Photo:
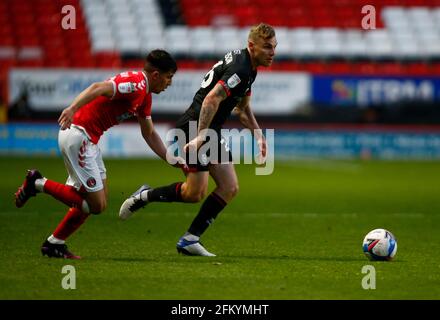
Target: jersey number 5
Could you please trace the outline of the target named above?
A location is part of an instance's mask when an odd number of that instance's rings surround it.
[[[209,72],[205,75],[204,79],[201,84],[201,87],[204,88],[208,87],[211,83],[213,79],[214,75],[214,69],[218,66],[223,64],[223,60],[221,60],[215,64]]]

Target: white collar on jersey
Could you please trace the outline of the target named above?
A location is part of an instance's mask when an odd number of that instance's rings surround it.
[[[144,71],[142,71],[142,75],[143,74],[146,81],[146,92],[149,93],[149,83],[148,78]]]

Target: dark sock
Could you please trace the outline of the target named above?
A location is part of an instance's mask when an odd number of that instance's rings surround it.
[[[148,201],[151,202],[183,202],[181,194],[181,187],[182,183],[180,181],[179,183],[175,183],[168,186],[160,187],[148,191]]]
[[[188,231],[188,232],[192,234],[200,237],[214,220],[217,216],[224,208],[227,204],[222,198],[213,192],[206,199],[202,205],[198,214],[193,221]]]

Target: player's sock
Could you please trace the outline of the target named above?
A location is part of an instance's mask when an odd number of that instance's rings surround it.
[[[200,237],[214,220],[217,216],[224,208],[228,204],[220,197],[216,193],[212,192],[206,199],[203,203],[198,214],[193,221],[188,231],[190,234]]]
[[[44,182],[43,188],[44,192],[51,195],[56,199],[62,202],[70,207],[75,207],[86,213],[90,213],[89,207],[87,203],[76,189],[71,186],[66,185],[58,183],[54,181],[46,179],[45,184]]]
[[[43,178],[45,177],[38,179],[35,180],[35,189],[39,192],[44,192],[44,186],[47,180],[47,178]]]
[[[48,237],[47,241],[51,243],[52,244],[64,244],[65,242],[65,240],[62,240],[57,238],[53,236],[53,233],[52,235]]]
[[[69,209],[66,215],[56,228],[52,235],[55,238],[59,240],[65,240],[73,233],[83,224],[90,214],[82,212],[83,211],[73,207]]]
[[[174,183],[168,186],[160,187],[146,191],[141,192],[141,199],[145,201],[152,202],[183,202],[181,194],[181,189],[182,183]]]
[[[192,234],[188,232],[187,232],[182,236],[185,240],[190,241],[199,241],[200,239],[200,237]]]

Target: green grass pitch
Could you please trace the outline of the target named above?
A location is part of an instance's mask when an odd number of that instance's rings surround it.
[[[24,208],[18,209],[13,205],[13,194],[22,181],[27,168],[36,167],[49,178],[61,182],[67,178],[61,158],[23,158],[1,157],[0,162],[1,170],[0,197],[0,299],[188,299],[192,300],[243,299],[440,299],[440,162],[310,161],[277,162],[273,174],[268,176],[255,176],[255,166],[243,165],[237,167],[241,191],[203,236],[204,245],[218,256],[213,258],[180,256],[176,253],[175,244],[197,213],[200,204],[151,204],[127,221],[118,220],[118,212],[121,202],[142,183],[147,182],[153,186],[163,185],[184,179],[180,171],[156,160],[105,160],[108,172],[109,200],[107,211],[99,216],[93,216],[68,241],[70,249],[84,258],[78,261],[51,259],[41,256],[39,249],[42,242],[52,232],[67,210],[62,204],[43,194],[31,199]],[[366,232],[379,227],[390,229],[398,239],[397,258],[391,262],[369,262],[362,253],[361,244]],[[62,289],[63,274],[61,269],[66,265],[74,265],[76,273],[76,290]],[[368,290],[362,288],[362,269],[366,264],[375,267],[376,288]]]

